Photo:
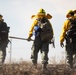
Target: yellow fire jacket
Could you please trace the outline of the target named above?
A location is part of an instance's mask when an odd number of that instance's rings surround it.
[[[29,37],[31,37],[34,29],[34,25],[35,27],[38,23],[38,20],[35,19],[33,23],[30,28],[29,33]],[[45,17],[45,15],[42,16],[38,15],[34,17],[37,17],[35,18]],[[50,22],[51,28],[52,26]],[[54,31],[53,34],[54,36]],[[53,31],[53,28],[52,29]]]
[[[65,37],[66,33],[70,27],[70,20],[67,19],[64,23],[64,25],[63,25],[60,37],[60,41],[61,43],[64,42]]]

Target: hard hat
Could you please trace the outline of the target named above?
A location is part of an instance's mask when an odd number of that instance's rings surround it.
[[[38,15],[45,15],[46,13],[44,9],[42,8],[38,11]]]
[[[73,10],[69,10],[67,13],[66,17],[68,18],[70,14],[72,17],[74,15],[74,11]]]

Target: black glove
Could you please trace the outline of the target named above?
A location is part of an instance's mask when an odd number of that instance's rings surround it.
[[[61,41],[60,45],[63,49],[64,46],[64,43],[62,42]]]

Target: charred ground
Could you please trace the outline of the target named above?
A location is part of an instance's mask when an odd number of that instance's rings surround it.
[[[40,63],[39,65],[38,63],[38,68],[36,69],[33,68],[33,66],[31,66],[31,63],[23,61],[23,62],[18,63],[14,63],[10,64],[11,63],[5,64],[4,64],[0,70],[0,75],[76,75],[76,73],[75,69],[71,70],[68,68],[67,69],[65,64],[56,64],[58,65],[54,64],[56,65],[52,64],[54,65],[50,64],[47,66],[48,68],[49,69],[44,72],[42,72],[41,67]]]

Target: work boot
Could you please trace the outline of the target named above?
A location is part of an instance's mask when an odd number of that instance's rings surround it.
[[[32,64],[33,62],[32,67],[37,68],[37,61],[36,60],[32,60]]]
[[[36,70],[37,68],[37,64],[35,64],[33,63],[29,68],[30,72],[32,70]]]
[[[70,63],[70,68],[73,69],[73,63]]]
[[[66,69],[70,71],[74,70],[73,69],[73,65],[72,67],[69,63],[66,63]]]
[[[42,64],[42,68],[41,73],[44,74],[49,75],[50,73],[49,69],[47,69],[47,64]]]
[[[47,64],[42,64],[42,70],[46,70],[47,68],[47,66],[46,68]]]
[[[33,66],[36,70],[37,68],[37,64],[33,64]]]

